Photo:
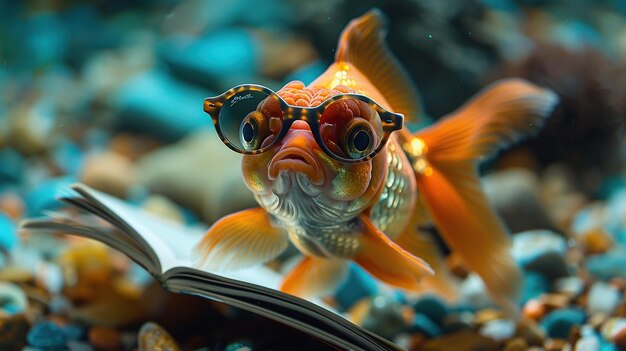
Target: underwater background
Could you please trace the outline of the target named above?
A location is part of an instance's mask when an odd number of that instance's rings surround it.
[[[209,224],[224,215],[255,204],[240,175],[238,156],[222,145],[201,105],[205,97],[217,95],[237,84],[257,83],[277,90],[290,80],[312,81],[332,63],[339,34],[348,21],[377,6],[388,18],[387,44],[418,87],[424,116],[409,128],[419,129],[457,109],[482,87],[503,77],[521,77],[557,92],[561,102],[539,134],[482,163],[484,188],[513,235],[513,254],[527,277],[521,305],[524,321],[509,320],[487,300],[483,284],[451,255],[447,263],[460,281],[461,302],[450,303],[435,295],[413,297],[387,289],[355,266],[345,284],[326,301],[364,327],[410,350],[626,350],[626,188],[624,164],[624,123],[626,116],[626,0],[418,0],[366,1],[330,0],[304,1],[289,0],[97,1],[60,0],[52,1],[0,1],[0,350],[150,350],[150,343],[163,342],[172,350],[324,350],[329,346],[287,326],[214,301],[168,293],[144,271],[121,254],[93,241],[64,236],[40,236],[18,232],[19,221],[60,207],[55,199],[72,183],[81,182],[114,195],[161,216],[190,225]]]

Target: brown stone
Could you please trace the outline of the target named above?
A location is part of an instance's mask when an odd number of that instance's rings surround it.
[[[25,316],[20,314],[8,318],[0,317],[0,350],[7,351],[20,351],[25,346],[26,336],[30,328],[29,324]]]
[[[169,351],[180,351],[180,348],[176,342],[168,332],[156,323],[148,322],[141,327],[138,339],[139,351],[150,351],[154,350]]]
[[[615,345],[621,350],[626,349],[626,326],[622,326],[618,331],[614,333],[612,340]]]
[[[122,342],[121,333],[114,329],[102,327],[93,327],[89,330],[88,337],[89,341],[97,350],[108,351],[114,351],[121,350],[123,345]]]
[[[111,151],[103,153],[89,156],[86,160],[81,172],[80,181],[94,188],[111,194],[120,197],[125,198],[132,185],[136,184],[136,173],[135,168],[130,159],[123,155]]]
[[[507,342],[506,343],[504,348],[503,351],[523,351],[527,350],[528,346],[528,344],[526,340],[522,338],[518,337],[512,339]]]
[[[603,253],[607,251],[613,247],[613,241],[610,235],[606,231],[601,228],[596,228],[587,231],[577,236],[577,241],[582,248],[585,254],[590,255],[598,254]]]
[[[492,351],[501,350],[500,343],[490,338],[482,336],[472,331],[463,331],[446,335],[439,338],[433,339],[425,342],[420,350],[425,351],[447,351],[451,350],[460,351]]]
[[[531,346],[542,346],[544,342],[545,337],[545,333],[535,322],[528,320],[519,322],[514,336],[523,338]]]
[[[494,320],[502,319],[504,316],[502,312],[502,311],[490,308],[489,308],[478,311],[475,316],[475,322],[480,325]]]
[[[538,321],[546,314],[547,308],[545,304],[541,301],[537,299],[532,299],[527,301],[523,308],[523,314],[526,318]]]

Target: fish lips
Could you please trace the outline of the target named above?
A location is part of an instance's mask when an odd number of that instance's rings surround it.
[[[324,173],[319,163],[313,154],[301,148],[290,147],[281,150],[273,157],[268,166],[268,176],[271,181],[276,180],[280,172],[284,170],[289,170],[301,173],[307,176],[312,183],[317,186],[321,186],[324,182]]]

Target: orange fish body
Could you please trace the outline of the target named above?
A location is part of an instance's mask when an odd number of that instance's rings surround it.
[[[291,242],[304,254],[302,261],[287,275],[281,287],[283,291],[302,296],[327,293],[343,280],[351,259],[378,279],[391,285],[413,291],[423,290],[420,280],[448,297],[454,296],[454,289],[433,243],[418,230],[418,224],[431,219],[447,243],[471,269],[481,276],[494,300],[513,312],[522,276],[508,251],[509,241],[506,230],[490,207],[480,185],[477,170],[477,162],[539,128],[557,101],[555,94],[521,80],[514,79],[496,83],[486,89],[456,112],[414,135],[405,128],[393,133],[382,150],[371,159],[357,163],[343,163],[327,155],[317,143],[305,121],[295,121],[281,140],[264,153],[243,156],[242,170],[246,184],[262,207],[243,211],[222,218],[213,225],[196,249],[200,256],[200,264],[210,269],[238,269],[265,262],[277,257]],[[317,107],[330,97],[344,93],[357,93],[369,97],[387,110],[401,113],[408,118],[417,118],[420,113],[417,92],[385,45],[382,15],[376,9],[351,22],[341,35],[335,64],[306,88],[301,82],[289,83],[276,93],[290,106]],[[331,125],[327,132],[340,134],[337,140],[348,140],[336,145],[337,153],[360,147],[359,143],[376,139],[378,114],[363,101],[346,99],[331,103],[320,117],[320,125]],[[270,114],[279,107],[270,100],[258,106],[259,111]],[[352,137],[365,126],[371,126],[367,136]]]

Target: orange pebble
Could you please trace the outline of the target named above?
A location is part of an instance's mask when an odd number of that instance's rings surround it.
[[[101,350],[113,351],[114,350],[122,350],[122,344],[121,335],[119,331],[113,329],[101,327],[92,327],[89,331],[88,337],[90,342],[96,349]]]
[[[546,308],[545,304],[540,301],[536,299],[531,299],[524,305],[523,310],[523,315],[527,318],[538,321],[546,314]]]
[[[626,326],[625,326],[615,333],[612,339],[613,343],[621,350],[626,349]]]

